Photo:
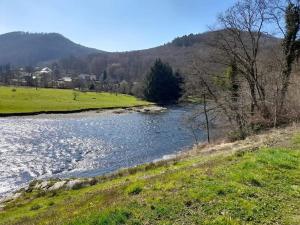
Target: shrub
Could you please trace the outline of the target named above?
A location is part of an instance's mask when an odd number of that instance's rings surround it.
[[[136,174],[139,170],[139,168],[137,167],[133,167],[128,169],[128,173],[131,175]]]
[[[134,185],[128,186],[126,190],[126,192],[130,195],[137,195],[142,191],[142,187],[140,185],[136,184]]]
[[[245,138],[245,134],[241,134],[241,132],[240,132],[236,130],[234,131],[229,132],[228,137],[229,141],[234,142],[234,141],[243,140]]]
[[[55,203],[52,201],[48,203],[48,206],[53,206]]]
[[[249,181],[250,185],[253,186],[258,187],[262,187],[263,185],[259,180],[255,178],[251,178]]]
[[[89,180],[89,185],[92,186],[97,184],[98,182],[99,181],[95,178],[91,178],[93,179]]]
[[[37,210],[41,208],[42,208],[42,206],[38,204],[35,204],[31,206],[30,209],[31,210]]]
[[[80,182],[81,183],[75,183],[72,187],[71,189],[73,190],[77,190],[81,189],[84,185],[84,184]]]
[[[38,193],[37,191],[36,196],[37,198],[42,197],[46,195],[46,191],[42,190],[38,190]]]
[[[152,162],[150,163],[145,166],[145,170],[147,171],[155,168],[156,166],[156,164]]]

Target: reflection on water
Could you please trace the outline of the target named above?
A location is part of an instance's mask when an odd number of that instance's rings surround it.
[[[36,178],[56,176],[62,177],[75,176],[93,176],[116,170],[123,167],[127,167],[157,159],[165,155],[175,153],[193,144],[194,139],[190,132],[185,127],[182,122],[184,116],[190,108],[170,108],[167,112],[158,114],[151,114],[131,113],[118,115],[114,114],[81,117],[49,118],[32,117],[12,118],[0,118],[0,195],[6,192],[10,192]]]

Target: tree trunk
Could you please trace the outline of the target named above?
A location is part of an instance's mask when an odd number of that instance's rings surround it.
[[[207,137],[208,144],[209,142],[210,144],[210,134],[209,121],[208,117],[207,108],[206,96],[207,95],[203,94],[203,97],[204,111],[206,123]]]

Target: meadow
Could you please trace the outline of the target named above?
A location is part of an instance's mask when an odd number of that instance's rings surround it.
[[[124,107],[129,107],[147,105],[150,103],[140,100],[132,96],[120,94],[88,92],[82,92],[64,89],[27,88],[19,87],[2,87],[0,89],[0,115],[3,114],[47,112],[64,112],[88,109],[102,109]]]

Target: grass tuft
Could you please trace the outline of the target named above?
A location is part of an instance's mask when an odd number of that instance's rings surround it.
[[[41,208],[42,208],[42,206],[38,204],[35,204],[31,206],[30,209],[31,210],[37,210]]]
[[[141,193],[143,189],[142,188],[139,184],[133,184],[135,185],[130,185],[130,186],[126,188],[126,192],[130,195],[137,195]]]

